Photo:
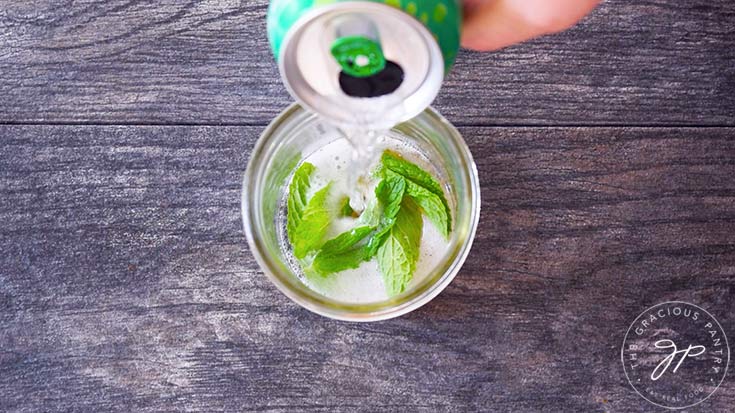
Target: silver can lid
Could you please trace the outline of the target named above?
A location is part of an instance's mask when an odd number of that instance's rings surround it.
[[[279,68],[284,83],[291,95],[305,107],[337,125],[352,127],[387,128],[416,116],[429,106],[439,92],[444,75],[444,61],[439,45],[427,28],[413,17],[398,9],[379,3],[357,1],[338,3],[314,8],[303,16],[289,29],[280,51]],[[329,51],[336,40],[345,35],[363,35],[377,38],[385,59],[398,65],[403,72],[403,78],[398,87],[389,93],[374,97],[358,97],[346,93],[340,83],[341,66]]]

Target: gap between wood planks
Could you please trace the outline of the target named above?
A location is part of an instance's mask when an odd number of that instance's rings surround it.
[[[454,127],[503,128],[683,128],[709,129],[726,128],[735,129],[735,124],[701,124],[679,123],[561,123],[548,124],[544,123],[477,123],[453,122],[449,121]],[[55,122],[20,121],[0,121],[0,126],[87,126],[91,127],[106,126],[177,127],[267,127],[269,123],[265,122],[226,122],[220,123],[204,122],[200,123],[194,122],[181,122],[177,123],[157,122]]]

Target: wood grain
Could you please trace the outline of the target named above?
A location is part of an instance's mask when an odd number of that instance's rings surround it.
[[[237,124],[264,125],[291,100],[281,84],[265,38],[266,1],[90,1],[30,1],[3,1],[0,16],[0,123],[182,124]],[[435,105],[457,125],[735,125],[735,3],[729,0],[657,0],[638,2],[609,0],[573,30],[494,53],[461,53],[456,67],[447,80]]]
[[[420,310],[398,319],[366,325],[331,321],[305,311],[281,295],[260,272],[245,244],[239,214],[241,174],[260,127],[144,126],[0,126],[0,368],[0,410],[19,412],[54,411],[468,411],[522,412],[555,411],[620,412],[654,410],[628,386],[620,361],[620,346],[629,324],[648,306],[673,298],[693,302],[713,312],[732,339],[735,325],[735,130],[727,128],[517,128],[461,127],[475,157],[482,179],[482,215],[475,246],[460,274],[442,294]],[[715,396],[691,411],[726,412],[735,404],[735,382],[732,371]]]

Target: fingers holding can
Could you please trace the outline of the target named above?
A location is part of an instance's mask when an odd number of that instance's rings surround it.
[[[570,28],[586,15],[599,4],[600,0],[466,0],[464,4],[465,8],[465,16],[462,35],[462,46],[471,49],[485,51],[496,50],[543,35],[559,32]]]

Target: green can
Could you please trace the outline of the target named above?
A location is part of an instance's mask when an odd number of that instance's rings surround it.
[[[267,20],[268,37],[284,82],[290,93],[307,108],[338,124],[356,124],[372,127],[388,127],[411,118],[425,109],[437,95],[444,77],[453,65],[459,47],[462,13],[460,1],[454,0],[271,0]]]
[[[372,2],[385,4],[403,11],[421,22],[434,36],[438,43],[444,57],[445,67],[448,71],[454,63],[459,46],[462,15],[461,2],[454,0],[366,0]],[[314,8],[340,2],[353,3],[357,2],[346,0],[272,0],[269,5],[267,20],[268,37],[275,57],[279,57],[280,47],[290,28],[305,14]]]

